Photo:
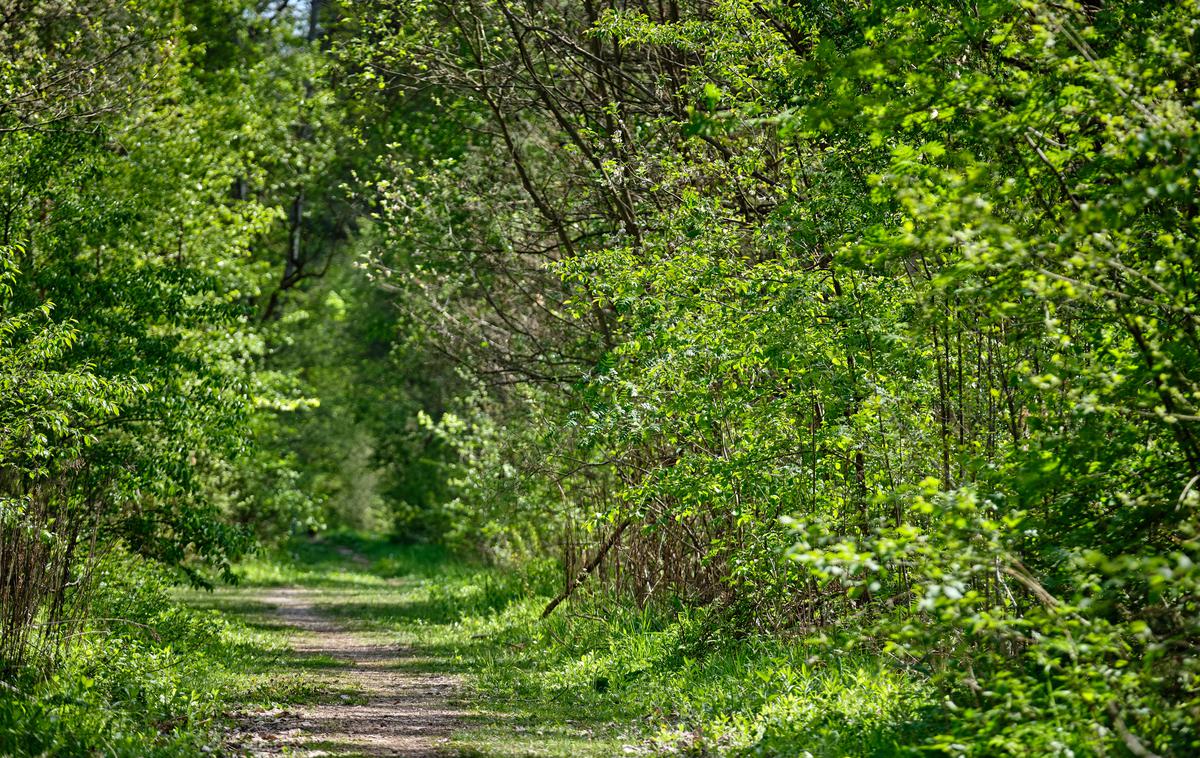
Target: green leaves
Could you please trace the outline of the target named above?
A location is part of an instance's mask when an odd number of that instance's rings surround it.
[[[249,546],[247,524],[288,498],[299,522],[312,514],[314,502],[279,484],[297,478],[292,467],[249,457],[250,421],[269,426],[274,414],[312,405],[295,375],[263,365],[295,320],[264,327],[255,316],[282,276],[289,287],[311,274],[334,232],[314,231],[311,207],[333,202],[324,182],[346,128],[323,81],[324,61],[284,16],[272,19],[244,2],[80,2],[28,3],[4,25],[0,71],[0,350],[0,499],[27,504],[21,525],[54,537],[43,549],[22,541],[15,525],[0,527],[0,558],[8,575],[21,575],[24,608],[0,614],[20,622],[4,629],[0,668],[19,665],[30,631],[45,627],[44,642],[71,639],[75,615],[86,613],[87,581],[94,558],[120,544],[175,568],[198,584],[229,573],[230,563]]]
[[[621,512],[640,519],[612,582],[639,600],[662,593],[701,603],[735,599],[763,629],[838,629],[857,645],[888,649],[940,685],[962,721],[926,747],[978,755],[1120,751],[1134,743],[1159,754],[1194,752],[1195,590],[1191,572],[1161,557],[1179,552],[1193,562],[1187,484],[1200,472],[1195,180],[1199,151],[1192,45],[1196,3],[1075,5],[998,1],[960,7],[886,2],[817,9],[761,0],[673,4],[673,14],[528,3],[381,5],[353,59],[406,89],[406,135],[385,167],[382,251],[370,260],[414,325],[404,336],[448,354],[481,381],[469,400],[472,433],[457,439],[457,509],[486,545],[533,533],[543,540]],[[585,549],[563,537],[567,565]]]

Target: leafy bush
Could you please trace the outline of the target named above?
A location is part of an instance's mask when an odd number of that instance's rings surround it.
[[[1200,470],[1195,178],[1200,150],[1194,42],[1198,4],[985,2],[963,7],[931,2],[846,3],[828,7],[762,0],[652,4],[372,3],[343,52],[363,73],[364,94],[382,85],[443,104],[434,120],[415,119],[379,180],[388,242],[371,261],[430,340],[488,386],[460,449],[462,525],[488,513],[475,539],[498,544],[531,532],[563,555],[569,581],[590,573],[641,606],[665,597],[717,608],[744,637],[802,631],[920,670],[961,715],[924,746],[957,754],[1196,753],[1196,501]]]
[[[43,677],[30,668],[0,692],[0,752],[7,756],[172,756],[212,751],[220,746],[220,719],[233,697],[258,698],[263,694],[247,691],[249,672],[260,665],[262,657],[279,655],[279,642],[265,640],[214,611],[197,611],[179,604],[163,571],[134,556],[118,554],[107,557],[98,567],[91,615],[51,676]]]

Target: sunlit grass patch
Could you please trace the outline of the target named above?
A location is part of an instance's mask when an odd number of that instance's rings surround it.
[[[394,666],[416,672],[451,672],[462,676],[462,702],[474,712],[448,745],[463,756],[598,756],[651,754],[792,756],[897,755],[937,728],[939,714],[930,689],[919,675],[892,667],[871,654],[840,654],[801,640],[729,636],[713,611],[637,605],[585,589],[546,620],[540,614],[557,587],[552,567],[533,566],[519,572],[453,561],[436,550],[345,537],[306,545],[292,553],[305,560],[288,575],[315,590],[307,597],[348,627],[407,648]],[[354,586],[332,584],[382,568],[389,577],[363,578]],[[358,559],[353,570],[347,570],[345,548],[352,546]]]

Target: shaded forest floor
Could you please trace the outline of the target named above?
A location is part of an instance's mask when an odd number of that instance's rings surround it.
[[[97,618],[49,679],[29,676],[0,691],[0,755],[133,758],[217,755],[541,757],[594,756],[920,756],[935,742],[977,728],[943,702],[920,667],[905,667],[880,652],[848,647],[843,640],[754,633],[754,621],[727,608],[693,608],[664,600],[646,607],[586,585],[545,620],[540,613],[561,587],[562,569],[550,560],[513,570],[473,565],[432,546],[402,546],[350,534],[296,542],[238,567],[240,583],[210,591],[175,589],[138,559],[116,557],[103,567]]]

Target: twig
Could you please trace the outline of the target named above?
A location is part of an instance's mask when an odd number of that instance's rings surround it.
[[[1140,758],[1162,758],[1147,748],[1137,736],[1129,732],[1117,706],[1115,702],[1109,701],[1107,708],[1108,712],[1112,716],[1115,729],[1129,751]]]
[[[608,538],[600,547],[589,562],[576,577],[572,578],[565,590],[550,602],[543,611],[542,618],[546,618],[565,600],[571,595],[574,591],[598,566],[603,559],[619,540],[623,532],[631,522],[627,519],[622,521]]]

